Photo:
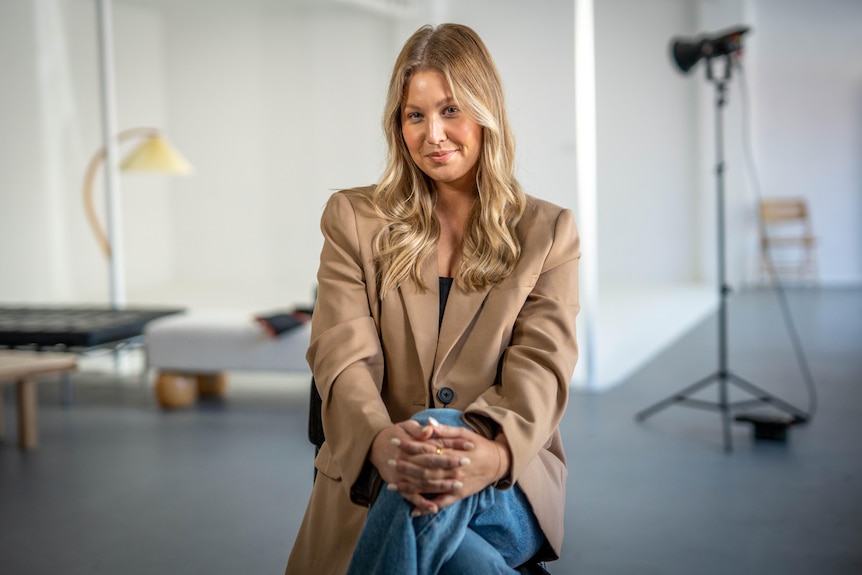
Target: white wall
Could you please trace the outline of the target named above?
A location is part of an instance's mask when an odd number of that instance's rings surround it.
[[[165,10],[168,59],[167,66],[172,131],[197,169],[196,176],[175,184],[173,199],[177,262],[176,276],[179,281],[210,285],[214,289],[245,289],[263,284],[281,292],[284,304],[310,301],[320,243],[318,220],[323,204],[332,189],[374,182],[381,165],[378,110],[381,106],[381,57],[388,43],[385,21],[366,15],[328,9],[313,10],[221,3],[201,12],[198,6],[175,5]]]
[[[234,303],[241,297],[249,305],[267,306],[310,301],[320,245],[318,221],[322,205],[334,188],[374,183],[382,170],[385,151],[379,122],[392,63],[407,36],[434,17],[467,23],[478,30],[497,59],[507,90],[512,121],[518,136],[518,174],[529,192],[574,207],[573,110],[571,3],[566,0],[551,1],[538,10],[515,0],[496,2],[490,14],[484,1],[467,2],[428,4],[411,19],[399,21],[381,13],[327,3],[159,2],[165,33],[165,68],[170,134],[198,170],[192,178],[171,181],[176,285],[166,291],[139,290],[139,298],[158,299],[180,295],[193,302],[206,297],[202,291],[230,293]],[[554,89],[541,88],[551,80]]]
[[[697,211],[697,111],[694,82],[676,72],[670,58],[669,45],[671,36],[693,32],[694,12],[688,0],[602,0],[596,2],[596,57],[597,85],[599,277],[602,284],[662,284],[691,282],[699,279],[696,265],[700,255],[695,222],[690,216]]]
[[[487,43],[500,69],[518,142],[518,173],[528,192],[575,209],[572,1],[464,0],[426,2],[414,17],[399,21],[386,14],[329,2],[299,1],[114,0],[119,126],[160,125],[197,168],[187,179],[123,175],[128,280],[132,302],[231,305],[250,309],[310,302],[320,243],[317,218],[331,189],[374,182],[383,165],[380,112],[391,65],[404,39],[420,24],[432,20],[461,21],[475,28]],[[640,294],[650,285],[715,279],[713,93],[700,67],[687,76],[676,73],[668,57],[670,38],[748,22],[753,28],[745,59],[751,89],[755,150],[765,194],[802,193],[810,199],[821,244],[821,269],[825,284],[862,283],[862,167],[862,96],[859,51],[862,7],[851,0],[791,0],[596,0],[600,285],[621,285]],[[107,301],[107,268],[87,228],[80,204],[80,181],[88,157],[100,144],[94,10],[92,0],[6,0],[0,4],[0,73],[7,88],[0,95],[0,301]],[[755,240],[753,201],[743,164],[739,82],[732,81],[726,120],[730,283],[751,282]],[[609,331],[629,332],[628,319]]]
[[[854,55],[862,52],[862,4],[853,0],[721,0],[700,0],[698,14],[698,31],[713,32],[738,23],[750,26],[743,53],[744,79],[735,72],[729,84],[725,121],[728,281],[733,285],[755,284],[760,281],[756,220],[756,178],[763,197],[802,196],[809,202],[817,241],[821,284],[830,287],[862,284],[862,124],[862,60]],[[714,111],[714,89],[704,80],[702,63],[691,73],[699,83],[701,179],[700,240],[702,244],[701,276],[715,278],[715,246]],[[750,116],[750,137],[756,176],[750,173],[744,151],[747,137],[742,119],[747,85]]]
[[[701,254],[696,217],[699,209],[698,152],[698,113],[696,85],[679,76],[668,53],[671,36],[693,32],[697,5],[684,0],[603,0],[595,2],[595,32],[597,160],[597,302],[584,301],[594,314],[592,333],[580,339],[592,345],[592,366],[580,365],[574,381],[578,387],[595,391],[613,387],[692,326],[714,307],[716,291],[702,284],[698,264]]]
[[[0,71],[5,83],[0,95],[0,125],[4,126],[0,141],[0,301],[7,303],[93,301],[107,301],[107,265],[86,223],[81,199],[84,171],[90,156],[101,146],[94,2],[79,0],[9,0],[0,4]],[[161,79],[162,47],[160,20],[154,12],[138,6],[117,5],[114,15],[117,57],[124,65],[117,70],[120,125],[163,125],[164,109]],[[173,271],[166,189],[164,179],[145,176],[123,177],[129,282],[140,285],[167,281]],[[99,209],[104,201],[99,177],[95,196]]]
[[[197,169],[190,178],[122,174],[129,302],[262,306],[311,302],[320,243],[318,220],[322,206],[332,189],[374,182],[382,167],[383,149],[379,118],[393,53],[392,22],[386,17],[353,8],[295,2],[114,1],[118,123],[121,128],[142,125],[160,126]],[[107,266],[87,226],[81,204],[81,183],[88,158],[101,144],[94,1],[88,0],[11,0],[0,5],[0,24],[3,38],[2,73],[16,89],[0,91],[0,108],[9,130],[0,135],[0,224],[0,302],[32,302],[107,301]],[[102,211],[102,177],[96,178],[96,206]]]
[[[52,267],[50,260],[37,256],[49,252],[52,243],[38,226],[25,224],[42,220],[45,188],[40,177],[42,162],[40,151],[41,135],[39,128],[40,108],[38,102],[39,89],[36,64],[32,57],[21,56],[35,52],[36,42],[34,35],[36,15],[30,3],[25,0],[3,3],[0,18],[0,66],[4,85],[15,88],[0,90],[0,121],[5,135],[0,138],[0,239],[1,260],[0,267],[0,288],[4,299],[17,299],[30,292],[37,297],[49,297],[55,291],[50,284]]]
[[[862,284],[862,3],[855,0],[758,0],[753,4],[754,32],[751,37],[750,79],[753,95],[754,150],[765,196],[802,196],[808,200],[818,241],[819,267],[823,285]]]
[[[503,82],[517,147],[517,176],[527,192],[572,209],[576,208],[575,150],[574,146],[573,7],[571,0],[558,0],[530,3],[514,0],[459,0],[447,2],[442,15],[446,20],[470,25],[481,36],[495,60]]]

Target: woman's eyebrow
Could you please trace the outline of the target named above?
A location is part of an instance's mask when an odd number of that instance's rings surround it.
[[[440,107],[444,105],[456,103],[454,98],[450,97],[447,97],[433,104],[433,107]],[[415,104],[414,104],[408,102],[404,104],[404,109],[410,108],[419,110],[421,107]]]

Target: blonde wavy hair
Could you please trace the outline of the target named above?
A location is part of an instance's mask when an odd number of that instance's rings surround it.
[[[513,271],[522,250],[514,229],[525,208],[525,196],[514,175],[515,146],[507,117],[502,87],[496,67],[485,45],[473,30],[463,25],[443,24],[437,27],[423,26],[408,39],[396,61],[389,86],[382,125],[388,145],[388,159],[384,173],[373,194],[373,201],[378,214],[390,223],[375,237],[380,267],[380,298],[410,277],[423,289],[428,289],[421,277],[421,263],[433,252],[440,233],[439,223],[434,215],[434,197],[431,180],[414,163],[402,136],[402,109],[406,88],[413,73],[430,70],[440,73],[449,85],[458,106],[484,129],[476,179],[478,199],[474,204],[463,241],[461,258],[454,283],[465,291],[475,291],[504,280]]]

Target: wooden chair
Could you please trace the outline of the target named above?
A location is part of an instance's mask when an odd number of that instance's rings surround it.
[[[761,220],[760,233],[761,274],[764,279],[770,280],[770,266],[774,271],[776,276],[782,279],[786,278],[795,280],[816,282],[818,276],[816,258],[816,239],[813,234],[807,202],[801,198],[771,198],[760,201],[760,216]]]

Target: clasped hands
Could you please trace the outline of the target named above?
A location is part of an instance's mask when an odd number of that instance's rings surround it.
[[[398,423],[378,433],[371,446],[370,459],[391,491],[396,491],[414,505],[412,517],[436,513],[441,509],[481,490],[508,474],[510,465],[510,453],[503,433],[491,440],[467,428],[442,424],[429,417],[429,424],[424,426],[413,420]]]

